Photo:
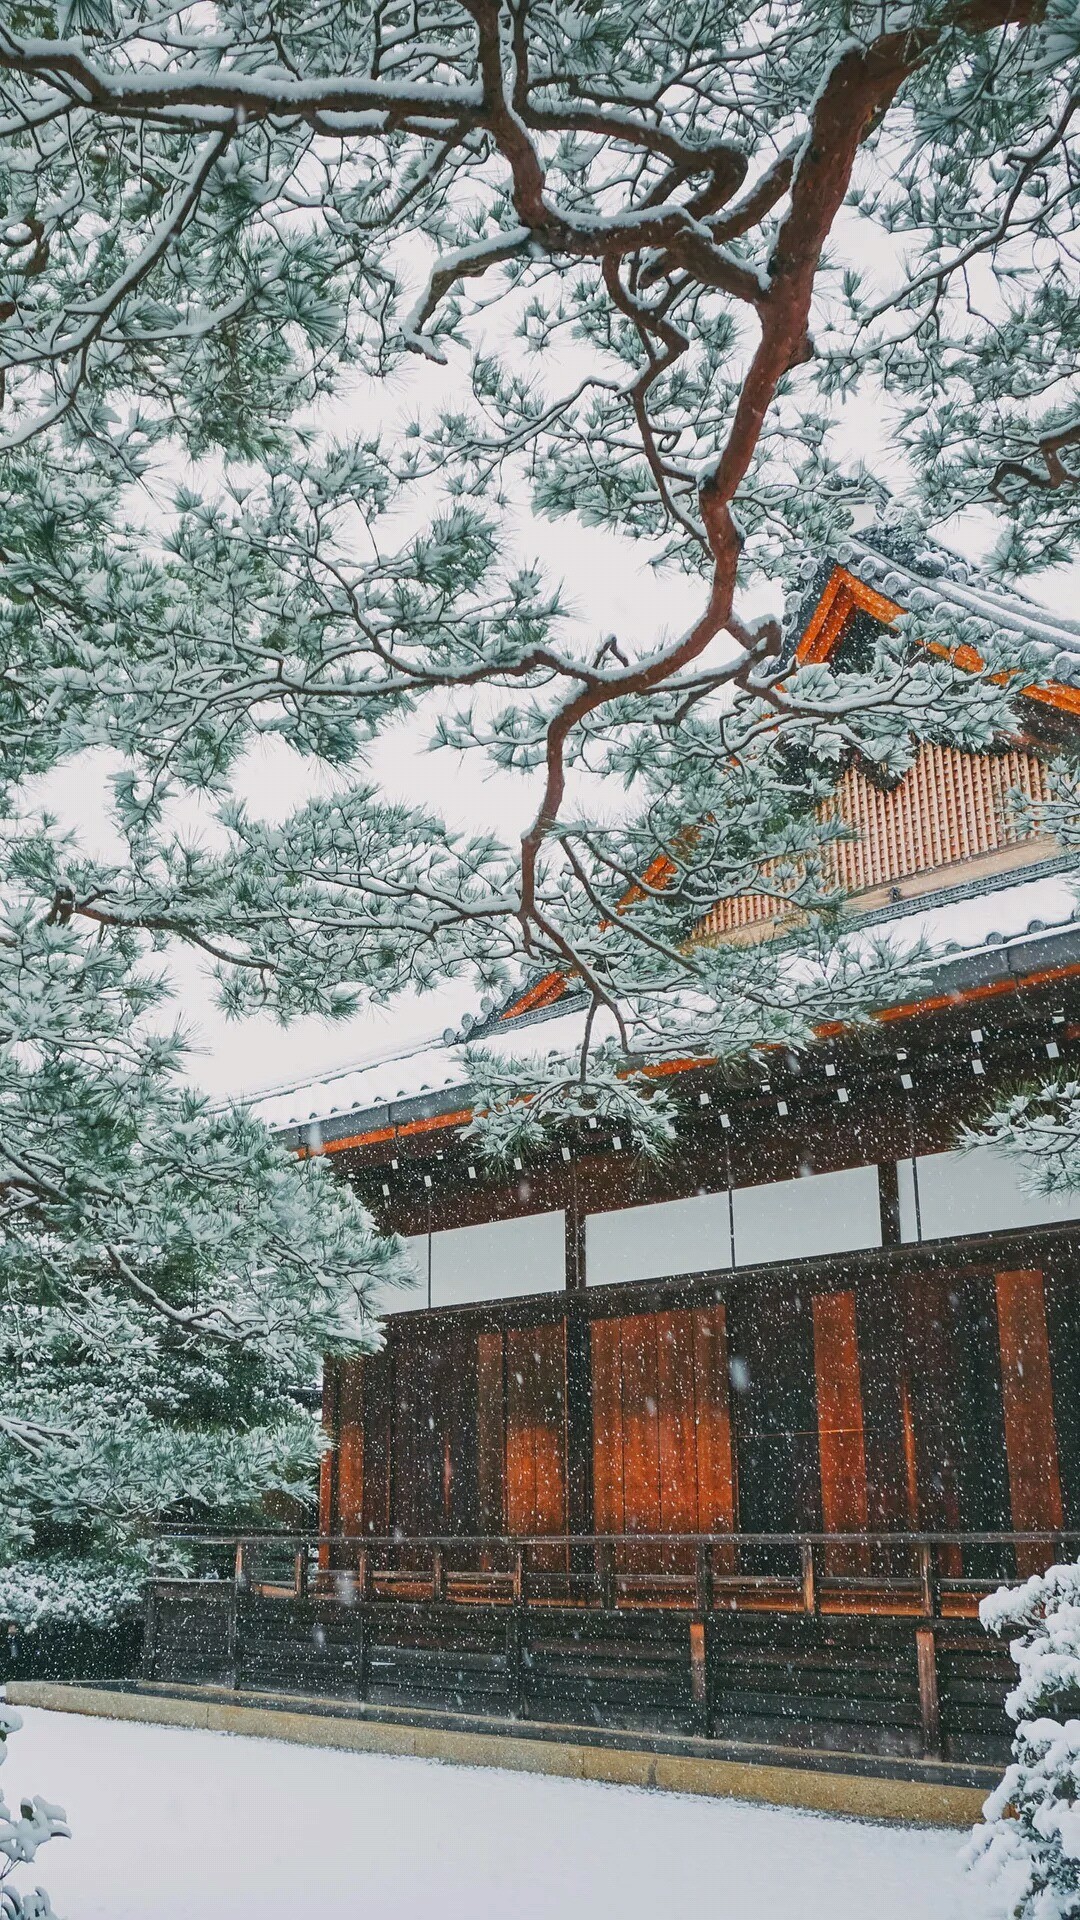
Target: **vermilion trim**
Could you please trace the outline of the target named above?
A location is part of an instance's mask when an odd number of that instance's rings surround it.
[[[566,990],[567,976],[554,970],[535,984],[500,1016],[502,1020],[509,1020],[557,1001]],[[644,886],[661,889],[675,871],[675,864],[667,854],[661,853],[655,856],[643,875],[643,885],[633,883],[618,901],[619,911],[644,898]]]
[[[836,566],[827,583],[817,606],[796,648],[795,659],[800,666],[828,661],[843,636],[850,618],[856,610],[866,611],[883,624],[889,624],[904,611],[900,605],[879,594],[843,567]],[[1049,682],[1044,686],[1027,686],[1020,690],[1023,697],[1080,717],[1080,690],[1057,682]],[[919,641],[927,650],[951,661],[965,671],[978,672],[983,671],[984,661],[976,649],[964,643],[952,648],[930,641]],[[1004,684],[1008,675],[993,675],[994,684]]]
[[[717,1064],[717,1059],[713,1056],[696,1056],[651,1064],[641,1070],[645,1077],[663,1077]]]
[[[989,983],[957,993],[939,996],[898,1008],[885,1009],[872,1016],[881,1022],[911,1017],[923,1013],[943,1010],[951,1006],[994,997],[1019,989],[1052,984],[1060,980],[1080,974],[1080,963],[1049,969],[1008,980]]]
[[[795,651],[795,663],[801,666],[828,661],[841,640],[852,616],[860,610],[887,626],[904,612],[900,604],[882,595],[840,564],[833,570]],[[501,1015],[505,1021],[555,1003],[566,990],[567,976],[555,970],[537,982]],[[1080,717],[1080,690],[1053,681],[1045,686],[1029,686],[1021,689],[1022,696]],[[935,642],[918,643],[940,657],[950,659],[964,671],[981,672],[985,663],[975,649],[963,643],[951,649]],[[655,857],[643,877],[646,885],[661,887],[674,870],[674,863],[663,852]],[[632,885],[619,902],[620,909],[643,898],[642,886]],[[994,675],[995,683],[1002,684],[1008,676]]]
[[[500,1018],[505,1021],[553,1003],[560,997],[565,988],[565,980],[563,975],[557,972],[552,972],[533,985],[523,996],[504,1011]]]
[[[843,566],[835,566],[795,651],[795,660],[800,666],[829,660],[854,613],[860,609],[887,626],[903,612],[902,606],[876,591]],[[1043,984],[1078,973],[1080,968],[1070,967],[1016,981],[998,982],[967,990],[964,994],[943,996],[880,1012],[873,1017],[880,1021],[893,1021],[943,1009],[951,1004],[993,997],[1022,985]],[[408,1123],[401,1128],[386,1128],[337,1140],[318,1150],[299,1149],[301,1158],[314,1151],[330,1153],[458,1124],[471,1118],[470,1109],[459,1113]],[[554,1004],[566,992],[567,976],[555,970],[536,982],[499,1017],[506,1022]],[[1023,696],[1080,717],[1080,690],[1053,681],[1043,687],[1031,686],[1021,689]],[[922,642],[927,649],[969,671],[980,672],[985,664],[976,650],[965,643],[951,649],[934,642]],[[643,875],[645,885],[661,887],[675,869],[669,855],[658,854]],[[651,1077],[665,1076],[715,1063],[700,1059],[669,1062],[645,1069]],[[819,1038],[833,1037],[844,1030],[843,1023],[827,1023],[816,1030]],[[632,885],[619,902],[621,908],[643,897],[642,887]]]
[[[795,659],[799,666],[827,661],[841,638],[850,618],[856,610],[866,611],[883,624],[889,624],[904,611],[899,605],[880,594],[842,566],[835,566],[813,614],[796,648]]]
[[[325,1144],[319,1148],[297,1148],[297,1157],[314,1157],[346,1150],[350,1148],[406,1137],[445,1127],[468,1122],[472,1117],[472,1109],[463,1109],[449,1114],[432,1116],[394,1126],[379,1128],[366,1133],[344,1137]]]
[[[398,1130],[391,1125],[365,1133],[341,1138],[317,1148],[301,1146],[296,1150],[298,1158],[319,1157],[326,1153],[342,1151],[352,1147],[375,1144],[380,1142],[395,1139]]]
[[[440,1128],[470,1121],[472,1117],[472,1109],[463,1109],[447,1115],[438,1115],[405,1123],[397,1129],[398,1137],[404,1137],[419,1134]]]

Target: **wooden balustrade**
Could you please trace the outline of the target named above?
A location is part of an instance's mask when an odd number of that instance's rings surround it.
[[[1003,1759],[1009,1743],[1002,1703],[1012,1674],[1007,1647],[985,1636],[976,1618],[979,1597],[1033,1565],[1080,1553],[1080,1533],[491,1536],[399,1539],[316,1536],[185,1537],[193,1565],[203,1556],[204,1578],[152,1581],[148,1590],[143,1674],[156,1681],[335,1695],[343,1699],[594,1725],[651,1727],[743,1741],[972,1762]]]
[[[1080,1552],[1080,1532],[862,1533],[773,1533],[382,1537],[251,1535],[242,1537],[174,1536],[193,1556],[228,1552],[237,1591],[304,1598],[309,1592],[371,1604],[407,1595],[416,1603],[586,1606],[612,1612],[627,1607],[678,1606],[704,1613],[738,1605],[741,1595],[755,1610],[899,1614],[930,1619],[973,1616],[979,1596],[1020,1577],[1019,1568]],[[967,1557],[975,1557],[980,1570],[964,1571]],[[834,1572],[837,1565],[859,1567],[857,1572]]]

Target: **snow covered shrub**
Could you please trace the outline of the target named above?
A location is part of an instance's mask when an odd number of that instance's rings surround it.
[[[28,1893],[22,1893],[9,1883],[16,1866],[34,1861],[39,1846],[53,1837],[71,1837],[63,1809],[49,1803],[39,1796],[21,1802],[18,1817],[13,1815],[0,1793],[0,1920],[50,1920],[54,1913],[47,1893],[39,1887]],[[7,1758],[6,1745],[8,1736],[22,1727],[20,1714],[0,1703],[0,1765]]]
[[[1007,1712],[1016,1723],[1012,1763],[984,1806],[985,1826],[975,1830],[967,1861],[983,1877],[1004,1888],[1014,1920],[1075,1920],[1080,1906],[1080,1565],[1059,1565],[1013,1589],[1003,1589],[984,1600],[979,1611],[984,1626],[992,1633],[1016,1632],[1011,1651],[1020,1671],[1019,1683],[1006,1700]]]

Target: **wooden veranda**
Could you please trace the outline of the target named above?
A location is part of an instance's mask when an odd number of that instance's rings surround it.
[[[495,1719],[686,1734],[752,1745],[972,1764],[1001,1761],[1009,1748],[1003,1700],[1014,1673],[1007,1647],[987,1637],[977,1618],[979,1599],[1004,1581],[1080,1549],[1080,1534],[772,1534],[380,1538],[261,1536],[184,1542],[187,1555],[202,1559],[203,1578],[155,1580],[148,1589],[142,1679],[445,1711]]]

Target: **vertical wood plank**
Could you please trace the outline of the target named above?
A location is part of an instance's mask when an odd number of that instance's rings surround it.
[[[1044,1272],[1045,1295],[1063,1512],[1066,1525],[1075,1528],[1080,1510],[1080,1278],[1071,1269],[1072,1262],[1066,1261],[1055,1274]]]
[[[624,1531],[622,1414],[621,1322],[617,1319],[597,1319],[592,1322],[590,1330],[593,1416],[593,1493],[595,1530],[599,1533],[620,1533]]]
[[[506,1464],[505,1497],[508,1531],[524,1533],[562,1533],[565,1529],[565,1325],[561,1322],[511,1330],[506,1334]]]
[[[1016,1530],[1056,1530],[1064,1524],[1043,1278],[1040,1270],[998,1273],[996,1282],[1006,1449],[1013,1525]],[[1043,1569],[1046,1556],[1041,1548],[1017,1548],[1017,1572],[1023,1576]]]
[[[656,1315],[659,1488],[659,1519],[662,1532],[687,1533],[700,1530],[695,1413],[694,1344],[692,1316],[687,1310]]]
[[[508,1531],[529,1534],[536,1531],[536,1460],[534,1427],[538,1417],[535,1370],[525,1343],[531,1338],[531,1329],[509,1329],[506,1335],[506,1459],[505,1502]]]
[[[376,1356],[369,1356],[365,1361],[365,1468],[363,1530],[365,1534],[386,1537],[392,1532],[391,1473],[393,1358],[392,1348]]]
[[[427,1530],[422,1526],[416,1435],[422,1397],[420,1375],[421,1369],[418,1343],[410,1327],[410,1337],[401,1339],[395,1343],[391,1408],[391,1451],[390,1458],[392,1530],[408,1538]]]
[[[868,1496],[861,1384],[856,1328],[855,1297],[853,1291],[813,1295],[812,1307],[823,1528],[827,1532],[864,1532],[868,1525]],[[830,1549],[826,1562],[828,1572],[857,1571],[859,1549]]]
[[[339,1362],[335,1357],[327,1357],[324,1363],[322,1407],[322,1427],[328,1445],[321,1458],[319,1481],[319,1530],[322,1535],[332,1535],[337,1529],[337,1461]],[[319,1565],[329,1567],[329,1546],[324,1546],[319,1549]]]
[[[447,1532],[471,1536],[482,1530],[480,1518],[479,1407],[479,1339],[474,1328],[459,1323],[444,1348],[439,1380],[440,1411],[448,1433],[448,1471],[444,1475],[444,1502]]]
[[[623,1451],[625,1532],[658,1532],[661,1526],[657,1354],[657,1316],[643,1314],[626,1317],[622,1322],[623,1424]]]
[[[341,1369],[337,1415],[338,1439],[337,1508],[336,1530],[344,1534],[356,1534],[362,1530],[364,1493],[364,1360],[345,1362]]]
[[[902,1300],[892,1276],[876,1275],[856,1295],[856,1318],[859,1366],[862,1388],[864,1443],[866,1461],[869,1528],[873,1531],[918,1530],[913,1426],[902,1336]]]
[[[942,1752],[940,1705],[935,1636],[932,1628],[917,1628],[915,1634],[918,1683],[924,1754],[928,1757],[940,1757]]]
[[[592,1480],[593,1476],[594,1426],[592,1408],[590,1330],[587,1315],[578,1305],[567,1313],[565,1324],[566,1361],[567,1530],[574,1535],[589,1535],[594,1529]]]
[[[477,1473],[479,1522],[481,1533],[501,1535],[505,1524],[505,1414],[503,1368],[503,1334],[498,1330],[480,1333],[477,1343]]]
[[[713,1307],[695,1310],[692,1315],[694,1352],[694,1386],[698,1491],[698,1525],[702,1532],[733,1532],[737,1522],[737,1482],[730,1394],[729,1360],[725,1308],[722,1302]]]
[[[691,1621],[689,1628],[690,1691],[699,1732],[707,1737],[711,1731],[711,1715],[709,1699],[706,1624],[702,1621]]]
[[[566,1355],[565,1322],[560,1321],[532,1331],[541,1336],[533,1345],[534,1364],[536,1368],[538,1418],[535,1431],[536,1475],[536,1532],[562,1534],[566,1529]]]
[[[917,1502],[919,1531],[956,1532],[961,1528],[960,1475],[962,1440],[958,1428],[957,1390],[958,1364],[948,1302],[949,1278],[927,1275],[909,1281],[906,1288],[906,1324],[905,1353],[906,1417],[914,1459],[914,1490]],[[961,1550],[955,1546],[941,1549],[941,1573],[948,1578],[962,1574]]]
[[[813,1532],[821,1529],[820,1492],[812,1317],[806,1285],[793,1282],[756,1287],[736,1297],[738,1319],[727,1322],[732,1349],[741,1363],[736,1419],[739,1466],[739,1525],[750,1532]],[[765,1562],[754,1549],[755,1570],[765,1570]]]

